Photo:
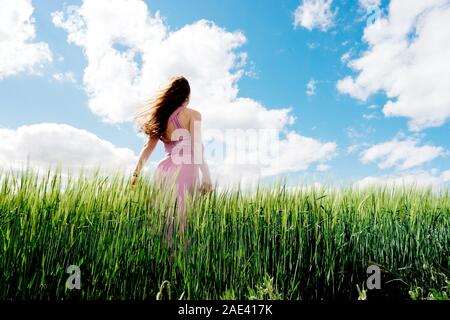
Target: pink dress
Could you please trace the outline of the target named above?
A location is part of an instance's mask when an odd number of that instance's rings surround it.
[[[155,174],[155,178],[160,187],[168,191],[172,191],[173,197],[171,199],[176,201],[176,205],[178,216],[180,223],[180,232],[184,232],[184,226],[186,222],[185,211],[185,197],[194,190],[198,182],[199,176],[199,165],[193,163],[193,159],[191,145],[191,136],[188,130],[182,127],[179,118],[179,112],[183,109],[181,105],[171,114],[168,120],[169,125],[171,121],[175,128],[173,136],[180,137],[174,141],[165,141],[160,139],[164,144],[166,156],[158,163]],[[171,243],[172,233],[172,225],[174,221],[172,211],[170,209],[170,218],[168,234],[169,243]]]

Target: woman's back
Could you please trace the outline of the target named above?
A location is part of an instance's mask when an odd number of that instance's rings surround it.
[[[171,138],[177,129],[183,129],[188,131],[192,136],[191,127],[191,122],[200,116],[199,112],[192,109],[185,107],[181,106],[175,110],[171,115],[168,120],[167,127],[165,134],[161,139],[164,143],[169,143],[171,140]]]
[[[193,109],[188,109],[184,106],[180,106],[171,114],[168,120],[166,133],[164,137],[160,137],[160,140],[164,143],[164,147],[166,152],[166,157],[159,162],[157,169],[157,171],[164,172],[170,175],[178,173],[178,183],[191,186],[196,182],[198,173],[198,166],[194,164],[193,151],[193,138],[191,132],[192,114],[197,113]]]

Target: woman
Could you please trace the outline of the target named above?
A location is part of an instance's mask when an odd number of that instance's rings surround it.
[[[210,192],[212,187],[208,166],[203,156],[203,145],[201,141],[201,115],[198,111],[188,108],[190,93],[190,87],[188,81],[182,76],[173,78],[151,103],[149,107],[142,109],[135,117],[139,130],[143,132],[149,137],[141,152],[131,182],[132,186],[136,185],[140,173],[145,163],[152,153],[160,139],[164,144],[166,156],[158,163],[155,174],[155,178],[159,185],[167,189],[174,183],[178,216],[180,223],[180,230],[182,234],[186,222],[185,211],[185,196],[193,191],[198,185],[200,170],[202,177],[200,188],[201,192]],[[168,233],[169,242],[171,244],[173,219],[171,214]]]

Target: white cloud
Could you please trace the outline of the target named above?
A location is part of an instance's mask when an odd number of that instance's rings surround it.
[[[52,61],[52,54],[47,44],[43,42],[35,42],[36,34],[33,15],[33,8],[31,0],[17,0],[13,1],[7,0],[0,0],[0,79],[23,72],[34,73],[38,71],[44,64]]]
[[[239,128],[265,130],[275,130],[279,135],[286,134],[286,139],[278,138],[276,144],[285,146],[285,150],[279,156],[286,160],[285,167],[270,165],[265,169],[258,165],[253,166],[237,165],[227,167],[222,163],[218,163],[220,170],[212,170],[224,179],[263,174],[274,174],[288,170],[306,170],[311,163],[316,161],[316,155],[306,155],[294,164],[290,163],[304,147],[298,143],[304,142],[307,149],[310,145],[309,138],[303,137],[287,129],[295,120],[291,113],[291,108],[271,109],[252,99],[239,96],[238,82],[245,72],[247,57],[245,52],[240,52],[239,49],[247,40],[241,32],[229,32],[209,21],[201,20],[185,26],[177,30],[171,30],[157,12],[151,15],[144,1],[108,0],[85,0],[80,7],[71,7],[65,12],[56,12],[52,14],[54,24],[68,31],[68,41],[81,47],[87,60],[83,81],[90,98],[89,105],[91,110],[105,121],[113,123],[130,121],[137,106],[150,96],[171,76],[182,74],[189,80],[192,90],[190,106],[202,112],[203,124],[206,139],[209,131]],[[335,146],[335,143],[324,143],[311,139],[317,146],[333,152],[329,146]],[[244,149],[242,153],[253,154],[253,150]],[[227,146],[233,143],[225,141]],[[311,152],[318,151],[313,148]]]
[[[395,167],[400,170],[405,170],[410,169],[431,161],[438,157],[446,155],[446,151],[441,147],[439,147],[428,145],[419,146],[419,141],[411,138],[404,140],[400,140],[396,139],[383,143],[375,145],[362,152],[360,160],[364,163],[377,162],[380,169],[387,169],[393,167]]]
[[[331,10],[332,0],[303,0],[302,4],[295,10],[294,15],[294,26],[297,27],[301,26],[309,30],[318,29],[322,31],[327,31],[334,23],[335,13]]]
[[[369,12],[375,8],[376,8],[380,7],[381,3],[381,0],[359,0],[359,3],[360,7],[366,11],[370,11]]]
[[[363,38],[368,44],[368,49],[357,59],[349,63],[352,69],[358,73],[355,77],[348,76],[338,82],[337,86],[340,91],[361,100],[366,100],[371,96],[380,91],[385,93],[389,100],[384,106],[383,111],[384,115],[388,117],[400,116],[409,118],[409,128],[414,131],[419,131],[428,127],[438,127],[444,124],[450,117],[450,65],[449,61],[450,49],[450,0],[412,0],[408,1],[392,0],[389,7],[389,12],[387,16],[379,19],[365,28]]]
[[[322,142],[313,138],[305,137],[291,131],[287,134],[286,139],[280,140],[280,155],[277,160],[262,172],[268,175],[271,174],[273,175],[281,173],[295,172],[307,170],[312,163],[328,161],[335,157],[337,153],[337,145],[333,142]]]
[[[118,148],[108,141],[101,139],[91,132],[75,128],[65,124],[45,123],[22,126],[15,129],[10,129],[0,128],[0,167],[7,168],[18,169],[26,167],[27,160],[32,168],[43,169],[47,169],[50,165],[54,166],[58,164],[62,165],[63,169],[69,169],[76,173],[82,166],[86,169],[92,169],[98,166],[106,170],[113,170],[118,169],[131,170],[136,164],[137,158],[132,150],[125,148]]]
[[[73,72],[65,72],[63,73],[56,73],[52,75],[53,79],[59,82],[63,82],[76,83],[76,78]]]
[[[419,189],[430,188],[437,191],[445,189],[449,187],[448,182],[450,182],[449,176],[450,174],[450,169],[441,173],[423,171],[406,173],[395,175],[373,176],[366,177],[354,183],[354,187],[361,188],[361,189],[374,186],[399,187],[414,187]]]
[[[313,79],[312,79],[307,83],[307,87],[306,94],[309,96],[314,96],[316,93],[316,87],[317,81],[316,81]]]
[[[52,13],[54,24],[65,29],[68,33],[69,42],[79,45],[84,51],[88,64],[85,70],[84,83],[90,97],[90,109],[106,121],[112,123],[129,121],[132,117],[135,108],[148,98],[171,76],[181,74],[187,76],[192,88],[191,106],[201,111],[206,124],[214,128],[250,127],[255,128],[282,128],[293,121],[290,108],[278,109],[269,109],[254,100],[238,96],[238,81],[244,73],[243,67],[246,61],[246,53],[237,51],[247,40],[241,32],[228,32],[211,22],[203,20],[187,25],[177,31],[170,31],[158,12],[151,16],[145,3],[137,0],[99,0],[97,1],[84,1],[82,7],[70,7],[67,13],[59,12]]]

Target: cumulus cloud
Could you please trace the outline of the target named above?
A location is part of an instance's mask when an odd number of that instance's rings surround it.
[[[429,162],[438,157],[446,155],[448,153],[442,147],[427,145],[420,146],[418,140],[410,138],[409,139],[403,140],[394,139],[387,142],[375,145],[362,152],[360,159],[364,163],[377,162],[380,169],[387,169],[393,167],[399,170],[405,170],[422,165],[423,164]]]
[[[296,28],[301,26],[309,30],[318,29],[322,31],[326,31],[331,28],[334,24],[335,12],[331,10],[332,0],[303,0],[302,4],[298,6],[294,13],[294,27]]]
[[[441,173],[436,172],[418,171],[420,172],[404,173],[395,175],[373,176],[366,177],[355,183],[354,186],[358,188],[365,188],[375,186],[398,187],[414,187],[419,189],[430,188],[434,190],[442,190],[449,187],[450,177],[450,169]]]
[[[335,13],[331,10],[332,0],[303,0],[302,4],[295,10],[294,15],[294,27],[303,27],[309,30],[318,29],[322,31],[327,31],[334,23]]]
[[[45,170],[51,166],[61,165],[63,169],[68,169],[75,173],[82,167],[89,170],[98,167],[107,170],[114,170],[119,169],[132,170],[138,159],[131,149],[117,147],[110,142],[99,138],[93,133],[64,124],[46,123],[31,125],[22,126],[15,129],[0,128],[0,167],[8,169],[10,168],[16,170],[24,168],[28,165],[33,168]]]
[[[268,175],[282,173],[294,172],[307,170],[312,163],[327,161],[333,159],[337,154],[337,145],[333,142],[324,142],[311,138],[302,136],[294,132],[288,132],[286,139],[280,140],[280,147],[279,157],[269,166],[263,172]]]
[[[354,77],[348,76],[338,82],[337,86],[340,91],[361,100],[366,100],[377,92],[384,92],[388,99],[383,109],[384,115],[388,117],[406,117],[410,119],[409,124],[410,130],[419,131],[429,127],[438,127],[444,124],[450,117],[450,64],[448,60],[450,52],[450,0],[431,0],[427,1],[417,0],[404,1],[400,0],[392,0],[389,6],[388,15],[368,25],[364,31],[363,40],[368,43],[368,48],[358,59],[350,61],[349,66],[358,74]]]
[[[23,72],[34,73],[38,71],[44,64],[52,61],[52,54],[47,44],[43,42],[35,42],[36,33],[33,15],[33,8],[31,0],[18,0],[14,1],[0,0],[0,79]]]
[[[306,155],[295,164],[291,163],[300,150],[318,151],[310,147],[310,139],[316,143],[318,149],[334,152],[335,144],[320,141],[300,136],[287,128],[296,121],[291,114],[291,108],[268,108],[261,103],[250,98],[239,96],[238,80],[245,74],[247,55],[239,49],[247,40],[242,32],[230,32],[209,21],[201,20],[172,31],[158,12],[152,14],[144,1],[108,0],[84,0],[82,5],[69,7],[65,12],[58,11],[52,14],[54,24],[68,32],[68,41],[82,48],[87,60],[83,81],[90,99],[89,104],[90,109],[105,121],[113,123],[130,121],[136,107],[149,97],[171,76],[181,74],[187,77],[192,87],[191,101],[190,106],[202,113],[204,135],[206,139],[214,137],[214,130],[225,130],[237,128],[266,131],[274,131],[278,137],[274,144],[286,146],[281,156],[287,167],[277,166],[269,163],[264,168],[260,165],[226,165],[228,154],[220,161],[212,161],[212,165],[217,164],[220,170],[212,170],[226,179],[231,177],[242,178],[244,174],[251,176],[259,174],[275,174],[291,168],[304,170],[316,160],[316,155]],[[239,149],[241,156],[260,152],[249,148]],[[226,147],[234,146],[232,141],[222,140]],[[306,145],[298,145],[302,141]]]

